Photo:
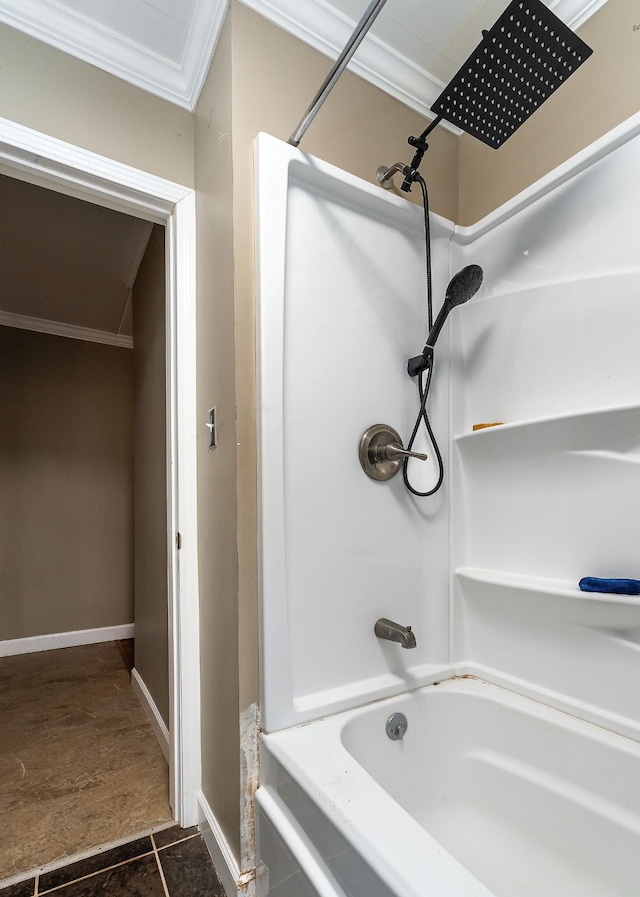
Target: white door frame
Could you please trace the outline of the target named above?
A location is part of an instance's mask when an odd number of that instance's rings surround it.
[[[198,822],[197,796],[201,779],[196,476],[196,409],[195,194],[193,190],[0,118],[0,173],[166,226],[167,433],[168,461],[167,469],[168,527],[170,747],[171,758],[170,799],[176,820],[185,827]],[[179,553],[175,542],[178,531],[182,539]]]

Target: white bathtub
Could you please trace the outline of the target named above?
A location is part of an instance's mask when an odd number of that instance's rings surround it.
[[[263,737],[263,784],[257,792],[260,860],[269,873],[262,878],[262,893],[282,897],[391,897],[527,897],[620,897],[640,894],[640,744],[476,679],[459,678]],[[391,741],[385,733],[385,721],[395,710],[405,713],[409,727],[403,741]]]

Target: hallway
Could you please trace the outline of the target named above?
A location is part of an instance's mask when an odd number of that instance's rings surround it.
[[[169,771],[161,749],[132,688],[128,670],[114,641],[97,644],[0,658],[0,814],[5,822],[0,848],[0,885],[44,866],[60,866],[67,858],[167,826],[173,820],[168,801]]]

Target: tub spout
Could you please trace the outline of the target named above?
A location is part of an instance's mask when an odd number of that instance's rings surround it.
[[[416,638],[410,626],[403,626],[385,618],[380,618],[376,623],[374,629],[375,635],[379,638],[400,643],[403,648],[416,648]]]

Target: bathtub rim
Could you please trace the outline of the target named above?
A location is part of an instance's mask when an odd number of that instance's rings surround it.
[[[467,694],[499,703],[605,743],[634,746],[640,757],[639,740],[590,722],[572,712],[553,707],[536,698],[520,694],[505,686],[471,674],[453,675],[449,678],[362,706],[261,736],[262,749],[270,758],[262,764],[263,780],[258,790],[267,798],[263,810],[268,812],[269,796],[275,794],[286,807],[288,802],[278,789],[277,775],[282,769],[367,865],[393,893],[416,897],[493,897],[493,893],[425,830],[361,764],[345,745],[342,734],[346,726],[375,709],[398,710],[413,697],[428,693],[435,685],[440,691]],[[305,834],[313,844],[313,836]],[[295,820],[295,811],[289,808]]]

